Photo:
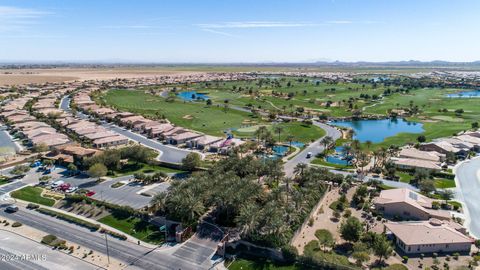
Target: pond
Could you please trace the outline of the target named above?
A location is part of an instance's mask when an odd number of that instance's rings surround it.
[[[424,131],[422,123],[414,122],[410,122],[403,119],[382,119],[378,120],[366,120],[344,121],[336,121],[331,123],[336,126],[351,128],[354,130],[355,134],[353,138],[358,140],[363,143],[367,141],[371,141],[373,143],[378,143],[383,142],[385,138],[394,136],[400,133],[421,133]]]
[[[197,93],[196,91],[184,91],[186,92],[181,92],[177,94],[177,96],[186,101],[205,100],[209,99],[210,98],[206,95],[201,93]]]
[[[471,91],[465,91],[449,94],[446,95],[446,97],[453,98],[479,98],[480,96],[480,90],[473,90]]]
[[[304,143],[297,141],[292,141],[291,144],[292,146],[300,148],[302,148],[306,145]]]
[[[281,145],[276,145],[278,146],[274,146],[272,149],[275,155],[282,157],[288,152],[289,148],[289,147]]]
[[[333,164],[344,165],[344,166],[351,165],[351,157],[347,156],[345,152],[344,151],[344,147],[342,146],[337,146],[339,147],[335,147],[335,153],[326,157],[325,160],[326,161]]]

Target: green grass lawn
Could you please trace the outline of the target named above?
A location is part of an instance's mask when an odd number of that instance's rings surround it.
[[[413,178],[413,176],[406,172],[396,172],[396,174],[399,178],[399,181],[405,183],[410,183],[410,182]]]
[[[55,204],[55,200],[49,198],[45,198],[41,196],[41,194],[43,190],[42,188],[36,187],[27,186],[19,190],[17,190],[11,193],[11,196],[14,198],[39,204],[47,206],[52,206]]]
[[[336,164],[325,161],[325,159],[321,158],[315,158],[312,160],[312,164],[320,165],[323,166],[332,167],[338,169],[350,169],[354,167],[350,165],[346,165]]]
[[[434,179],[435,185],[435,187],[441,189],[449,188],[453,188],[456,187],[455,180],[451,179],[440,178],[436,178]]]
[[[185,171],[161,166],[148,164],[140,163],[129,162],[128,164],[124,165],[121,169],[113,171],[116,177],[135,174],[136,173],[153,173],[157,172],[174,173],[181,173]]]
[[[10,182],[8,179],[9,178],[1,177],[0,178],[0,186],[6,184]]]
[[[234,261],[234,262],[230,264],[226,263],[227,266],[228,264],[228,269],[231,270],[297,270],[304,269],[299,266],[293,265],[289,265],[283,266],[277,265],[269,261],[256,261],[243,259],[239,259]]]
[[[316,140],[321,137],[325,136],[325,131],[322,129],[314,125],[307,125],[300,122],[291,122],[287,123],[281,123],[276,125],[282,128],[283,130],[280,134],[280,142],[287,143],[287,137],[292,135],[295,141],[299,141],[304,143],[308,143]],[[250,138],[254,136],[254,131],[257,129],[255,128],[247,131],[251,132],[245,132],[235,131],[234,134],[240,137],[246,137]],[[274,125],[268,125],[267,127],[272,133],[275,140],[279,141],[278,133],[275,133],[274,129]],[[240,131],[246,130],[245,128]]]
[[[147,242],[154,244],[159,244],[164,242],[164,233],[160,232],[156,226],[154,226],[147,222],[135,217],[132,217],[124,219],[118,218],[113,215],[109,215],[97,220],[100,222],[107,225],[117,229],[138,239]]]
[[[178,99],[173,102],[166,102],[164,98],[146,93],[142,91],[120,90],[109,90],[104,98],[107,103],[114,106],[119,109],[149,116],[157,117],[163,115],[173,123],[180,126],[213,135],[219,136],[224,135],[223,131],[232,128],[236,129],[244,127],[242,123],[245,120],[253,121],[259,124],[267,124],[259,118],[253,117],[252,114],[236,110],[231,108],[225,111],[223,107],[211,106],[207,106],[203,103],[191,102],[183,102]],[[288,135],[292,135],[296,141],[307,142],[318,139],[324,135],[325,131],[313,125],[305,125],[299,122],[277,124],[284,129],[280,135],[280,141],[285,141]],[[250,132],[233,132],[240,137],[249,137],[253,136],[254,129]],[[273,131],[273,126],[269,124],[269,128]],[[274,134],[275,139],[278,139],[278,134]],[[186,114],[192,118],[185,118]]]
[[[112,105],[121,110],[137,113],[148,116],[159,117],[163,115],[173,123],[180,126],[213,135],[220,136],[224,134],[223,131],[232,128],[241,128],[243,120],[260,121],[260,118],[255,118],[249,113],[239,111],[230,108],[226,110],[221,106],[207,106],[203,103],[189,102],[183,102],[178,98],[173,102],[166,102],[164,98],[146,93],[143,91],[119,90],[110,90],[104,97],[107,104]]]

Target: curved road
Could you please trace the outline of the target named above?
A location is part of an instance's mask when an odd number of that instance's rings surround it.
[[[480,237],[480,206],[479,202],[480,194],[480,157],[460,163],[455,169],[456,193],[456,198],[463,203],[466,220],[465,221],[465,225],[473,236]]]
[[[174,163],[178,164],[192,151],[181,149],[174,147],[165,145],[156,140],[149,139],[141,135],[117,126],[113,124],[109,123],[103,123],[102,127],[120,134],[125,136],[131,140],[153,149],[161,153],[157,159],[160,161],[168,163]],[[65,111],[70,111],[70,107],[71,97],[66,96],[61,99],[60,108]],[[81,118],[86,118],[85,114],[79,113],[76,115]]]
[[[324,151],[324,147],[319,143],[325,136],[329,136],[336,140],[341,137],[341,132],[337,129],[328,125],[315,121],[312,123],[316,126],[321,128],[326,131],[327,134],[310,144],[293,158],[287,161],[284,165],[284,169],[286,176],[292,176],[294,169],[297,164],[302,163],[308,164],[314,159],[317,154]],[[307,153],[309,152],[313,153],[311,158],[307,158]]]

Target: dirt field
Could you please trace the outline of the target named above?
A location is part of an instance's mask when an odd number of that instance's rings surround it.
[[[63,68],[41,69],[0,69],[0,85],[12,85],[32,83],[60,82],[76,80],[103,80],[119,78],[133,78],[150,77],[177,74],[194,74],[205,73],[200,71],[177,70],[172,68],[162,67],[143,68],[139,67],[140,68]]]

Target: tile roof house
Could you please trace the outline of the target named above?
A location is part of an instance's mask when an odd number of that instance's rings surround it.
[[[474,243],[474,239],[467,235],[464,228],[457,224],[436,219],[429,219],[431,220],[416,222],[391,222],[384,224],[387,230],[387,234],[393,234],[396,245],[407,254],[422,253],[439,253],[443,252],[450,253],[456,252],[469,253],[472,245]]]
[[[128,143],[128,138],[122,135],[114,135],[116,136],[112,136],[96,139],[93,142],[93,146],[97,148],[104,148],[114,146],[123,145]]]
[[[434,171],[441,171],[442,169],[440,162],[436,162],[428,160],[417,159],[405,158],[392,158],[390,159],[398,168],[407,169],[412,169],[419,168]]]
[[[438,210],[433,209],[432,206],[433,200],[416,192],[406,188],[399,188],[397,189],[383,190],[378,197],[374,199],[374,204],[376,209],[384,213],[385,216],[398,217],[405,219],[416,220],[427,220],[431,218],[435,218],[443,220],[448,220],[452,217],[448,211]]]
[[[422,151],[415,148],[402,148],[399,154],[400,159],[401,158],[407,158],[423,160],[435,162],[440,162],[444,160],[445,158],[445,154],[443,154],[433,151]]]

